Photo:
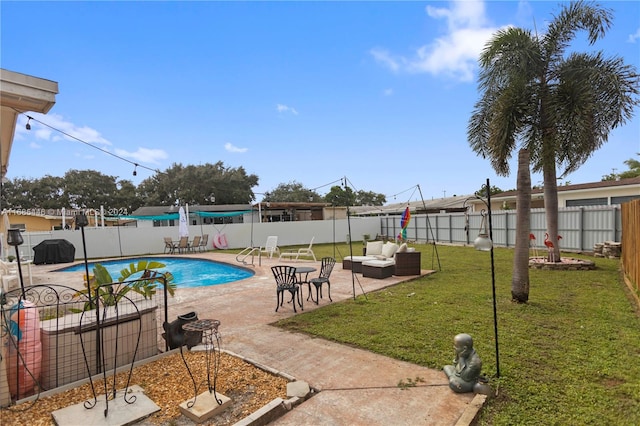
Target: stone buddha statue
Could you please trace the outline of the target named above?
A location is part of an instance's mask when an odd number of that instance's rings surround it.
[[[465,333],[454,336],[454,343],[455,357],[453,361],[453,365],[445,365],[444,371],[449,380],[449,386],[454,392],[461,393],[474,392],[488,395],[491,391],[484,378],[480,376],[483,363],[473,347],[473,340],[471,336]]]

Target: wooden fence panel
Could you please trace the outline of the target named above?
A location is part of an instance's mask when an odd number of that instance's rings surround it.
[[[636,296],[640,291],[640,200],[634,200],[621,205],[622,237],[622,253],[621,257],[623,270],[625,274],[625,278],[630,281],[631,286],[636,292]]]

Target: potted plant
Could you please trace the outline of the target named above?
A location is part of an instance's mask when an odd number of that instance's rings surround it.
[[[13,261],[17,258],[13,255],[8,255],[7,258],[8,262],[15,262]]]
[[[114,306],[128,293],[132,291],[142,295],[146,299],[152,299],[156,292],[159,285],[163,285],[164,281],[166,280],[168,292],[172,297],[175,293],[176,285],[173,281],[174,277],[170,272],[160,273],[158,269],[164,268],[165,264],[157,261],[149,260],[141,260],[136,263],[129,264],[129,267],[120,271],[121,276],[115,281],[106,268],[100,263],[95,264],[93,269],[94,275],[89,277],[89,283],[85,283],[86,288],[79,292],[83,294],[89,294],[89,298],[93,299],[98,291],[98,297],[104,306]],[[85,305],[84,310],[92,309],[92,303],[88,301]],[[137,274],[141,274],[138,279],[133,276]],[[113,284],[111,287],[104,284]]]

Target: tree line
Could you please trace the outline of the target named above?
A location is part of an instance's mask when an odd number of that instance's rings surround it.
[[[41,178],[18,178],[2,183],[0,197],[1,209],[58,209],[62,208],[81,209],[104,207],[109,211],[126,212],[130,213],[143,206],[205,205],[249,204],[257,200],[253,188],[258,185],[259,179],[256,174],[248,174],[243,167],[227,167],[221,162],[193,166],[174,163],[171,167],[144,180],[137,187],[129,180],[103,174],[94,170],[70,170],[61,177],[47,175]],[[340,206],[369,205],[383,205],[386,201],[385,195],[367,191],[356,191],[338,186],[332,187],[329,193],[323,196],[295,181],[281,184],[263,196],[264,201],[275,202],[323,202]]]

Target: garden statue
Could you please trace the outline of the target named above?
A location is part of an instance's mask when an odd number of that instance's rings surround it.
[[[480,375],[482,366],[482,362],[479,356],[473,347],[473,340],[471,336],[467,334],[459,334],[454,337],[454,348],[455,352],[454,365],[445,365],[444,371],[449,380],[449,386],[454,392],[461,393],[473,392],[489,395],[490,389],[486,383],[486,379]]]

